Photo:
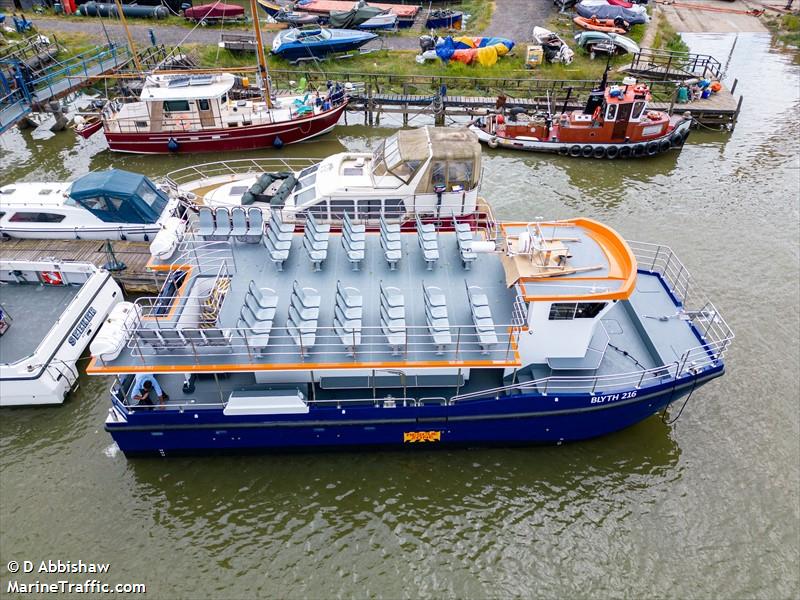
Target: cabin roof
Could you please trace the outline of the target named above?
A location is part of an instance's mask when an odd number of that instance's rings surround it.
[[[138,174],[118,169],[108,169],[110,170],[91,172],[81,177],[74,182],[70,191],[70,197],[77,199],[83,199],[105,194],[113,194],[119,196],[129,197],[135,195],[141,183],[148,180],[145,176]]]
[[[5,207],[21,208],[26,207],[55,207],[63,205],[66,194],[71,184],[67,182],[48,183],[44,182],[17,182],[0,187],[0,204]]]
[[[481,149],[479,141],[476,135],[467,129],[425,127],[417,129],[403,130],[396,132],[401,156],[404,161],[418,160],[425,161],[430,155],[435,160],[469,160],[473,162],[479,162],[481,154]]]
[[[233,86],[235,82],[235,77],[228,73],[212,75],[189,76],[179,75],[159,75],[147,77],[140,99],[144,101],[161,100],[183,100],[217,98],[228,92]]]

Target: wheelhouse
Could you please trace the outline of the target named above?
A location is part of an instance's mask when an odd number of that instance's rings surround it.
[[[145,176],[117,169],[113,169],[106,171],[89,173],[75,181],[69,192],[69,197],[66,203],[82,206],[103,222],[115,223],[120,222],[147,224],[156,223],[167,205],[168,199],[167,195],[159,189]]]

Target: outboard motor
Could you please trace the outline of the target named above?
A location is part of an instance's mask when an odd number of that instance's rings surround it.
[[[593,114],[596,108],[602,106],[604,99],[604,89],[599,89],[597,90],[593,90],[589,93],[589,97],[585,108],[583,112],[585,114]]]
[[[435,40],[433,36],[427,35],[422,35],[419,39],[420,48],[422,52],[430,51],[431,50],[435,50]]]

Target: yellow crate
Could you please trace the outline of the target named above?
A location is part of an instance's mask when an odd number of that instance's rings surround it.
[[[543,60],[543,50],[541,45],[528,45],[526,55],[526,67],[533,68],[542,64]]]

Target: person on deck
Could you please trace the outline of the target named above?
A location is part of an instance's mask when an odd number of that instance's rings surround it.
[[[135,379],[132,389],[140,395],[142,390],[147,390],[149,394],[150,404],[153,404],[153,396],[157,395],[160,401],[162,407],[169,398],[169,397],[163,390],[153,374],[138,374]],[[138,400],[136,394],[133,398]]]

